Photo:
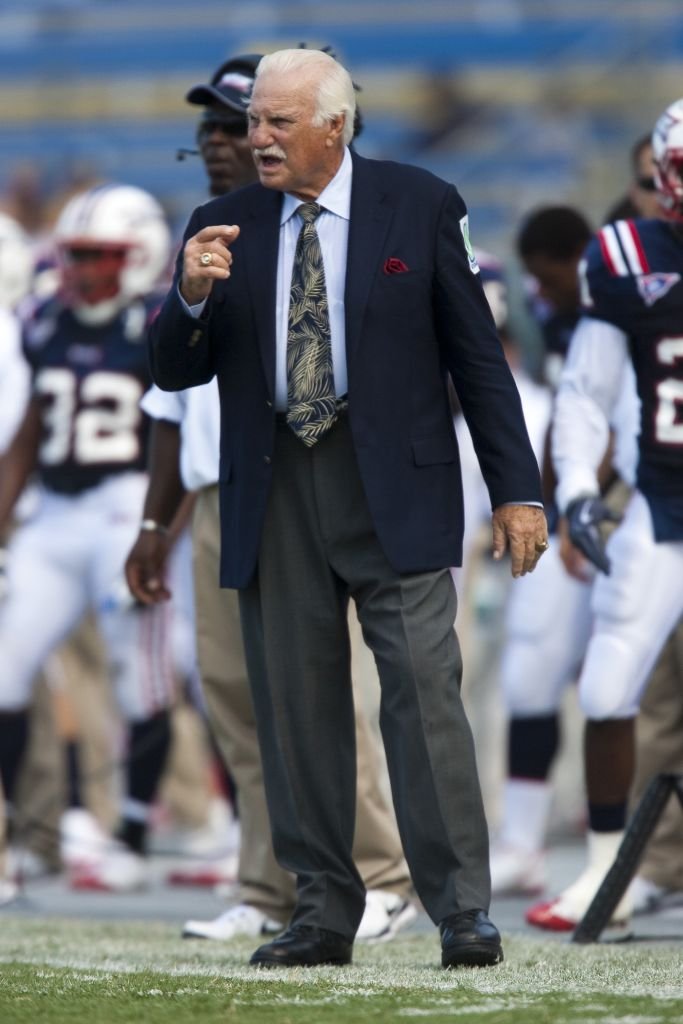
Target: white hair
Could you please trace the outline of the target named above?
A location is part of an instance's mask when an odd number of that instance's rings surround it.
[[[316,72],[317,84],[316,108],[312,124],[317,127],[329,122],[338,116],[343,115],[345,119],[343,134],[343,142],[348,145],[353,137],[356,106],[355,91],[351,77],[346,69],[337,61],[328,54],[319,50],[299,48],[280,50],[265,56],[260,61],[256,70],[256,78],[266,73]]]

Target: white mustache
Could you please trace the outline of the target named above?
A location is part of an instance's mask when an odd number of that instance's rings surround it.
[[[274,144],[261,149],[254,149],[254,156],[258,158],[271,157],[284,160],[286,159],[286,155],[282,149]]]

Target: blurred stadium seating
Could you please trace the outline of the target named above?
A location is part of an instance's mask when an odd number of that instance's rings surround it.
[[[366,128],[360,147],[365,154],[402,159],[426,166],[460,185],[468,201],[477,244],[504,253],[520,213],[539,202],[558,199],[578,203],[599,219],[628,179],[627,153],[632,140],[649,128],[660,109],[683,92],[683,3],[679,0],[403,0],[249,0],[241,5],[215,0],[27,0],[1,0],[0,11],[0,193],[7,190],[23,165],[39,167],[42,188],[56,191],[75,177],[91,174],[137,183],[160,195],[178,224],[205,192],[198,161],[175,162],[175,147],[192,144],[194,116],[182,98],[190,85],[203,80],[228,54],[292,45],[332,45],[361,85]]]

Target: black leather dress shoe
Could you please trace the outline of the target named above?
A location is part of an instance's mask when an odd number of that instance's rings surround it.
[[[500,934],[485,912],[480,909],[473,909],[447,916],[440,924],[442,955],[442,967],[447,968],[461,966],[490,966],[503,962],[503,953]]]
[[[250,965],[270,967],[283,966],[287,967],[298,966],[342,965],[352,963],[352,943],[336,932],[303,925],[294,925],[272,941],[259,947],[250,958]]]

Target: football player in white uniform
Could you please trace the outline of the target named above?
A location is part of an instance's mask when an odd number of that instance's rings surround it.
[[[491,845],[490,858],[492,890],[495,895],[540,892],[546,883],[544,846],[553,787],[549,776],[560,742],[560,705],[565,689],[578,675],[590,632],[590,580],[578,581],[567,574],[560,555],[560,538],[552,527],[549,536],[550,547],[536,573],[523,578],[509,591],[504,616],[504,636],[499,673],[501,690],[507,716],[507,771],[501,795],[498,825]],[[578,319],[578,289],[576,285],[576,265],[584,244],[592,234],[586,219],[569,207],[545,207],[531,214],[522,233],[524,253],[533,253],[533,266],[543,280],[552,279],[542,294],[552,305],[556,330],[546,355],[554,367],[562,356],[562,338],[571,322]],[[543,462],[554,402],[550,386],[537,384],[523,368],[506,323],[505,282],[501,265],[483,253],[480,259],[482,282],[517,383],[530,438],[540,466]],[[487,515],[488,501],[471,445],[461,421],[456,421],[465,489],[466,522],[479,523]],[[637,404],[633,388],[616,416],[627,439],[634,433]],[[628,456],[634,446],[621,446],[617,460],[623,474],[631,473]],[[482,497],[477,510],[469,468],[472,464]]]
[[[29,290],[32,274],[33,262],[28,239],[19,224],[6,214],[0,212],[0,455],[5,451],[12,439],[25,409],[29,394],[30,376],[28,364],[22,355],[20,325],[14,309]],[[16,896],[16,885],[8,878],[3,878],[0,871],[0,905]],[[6,596],[6,550],[0,547],[0,601]]]
[[[8,551],[8,594],[0,609],[0,775],[10,808],[28,733],[28,709],[34,677],[52,651],[67,637],[89,607],[94,610],[108,656],[109,671],[130,738],[119,838],[107,845],[78,883],[91,888],[122,889],[137,887],[145,878],[144,852],[148,812],[165,762],[170,739],[169,712],[173,678],[165,632],[165,609],[133,606],[122,575],[126,554],[138,531],[146,485],[146,422],[138,403],[149,384],[145,338],[150,293],[167,266],[171,239],[162,209],[148,193],[130,186],[102,185],[70,199],[55,226],[62,267],[61,290],[29,312],[23,325],[24,352],[31,368],[31,393],[25,415],[0,465],[0,530],[7,531],[16,500],[32,474],[39,478],[38,510],[13,533]]]
[[[33,268],[33,261],[29,241],[19,224],[6,214],[0,212],[0,453],[4,452],[12,439],[24,412],[29,392],[30,375],[28,365],[22,354],[19,322],[15,312],[16,307],[29,291]]]
[[[500,684],[508,718],[507,739],[507,772],[502,790],[499,818],[490,853],[492,891],[497,895],[541,892],[546,882],[545,838],[554,788],[550,774],[561,742],[561,703],[567,687],[577,679],[591,629],[590,592],[592,573],[579,580],[568,575],[563,564],[561,535],[556,531],[557,514],[552,501],[553,483],[545,457],[552,410],[551,391],[518,386],[528,427],[539,464],[543,466],[550,531],[550,548],[536,574],[523,578],[511,591],[505,614],[503,647],[500,664]],[[544,377],[556,385],[572,330],[581,316],[576,267],[593,230],[581,212],[566,206],[543,206],[529,213],[517,237],[518,251],[537,288],[534,306],[544,337]],[[633,385],[625,394],[611,420],[619,439],[610,463],[616,465],[621,479],[632,480],[637,402]],[[613,472],[610,465],[601,470],[601,480]]]
[[[653,137],[657,189],[666,219],[620,221],[602,229],[585,252],[585,313],[574,334],[558,394],[553,433],[553,458],[558,477],[557,500],[561,511],[567,516],[571,541],[600,569],[592,594],[594,627],[579,682],[581,706],[586,716],[585,761],[589,824],[588,865],[577,881],[556,899],[533,906],[527,914],[528,923],[551,930],[572,930],[584,914],[616,854],[623,835],[634,757],[634,721],[648,676],[671,630],[678,624],[683,606],[683,251],[683,99],[669,106],[656,124]],[[631,360],[634,367],[641,409],[636,486],[621,523],[604,546],[599,527],[612,516],[599,497],[596,468],[606,447],[608,418],[621,392],[624,369]],[[611,924],[623,931],[631,916],[628,895],[616,907]]]

